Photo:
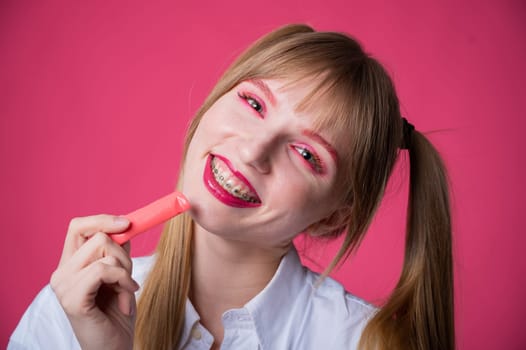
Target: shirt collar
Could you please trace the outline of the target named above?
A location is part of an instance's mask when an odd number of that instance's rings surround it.
[[[177,349],[181,349],[188,341],[190,337],[191,332],[194,327],[199,321],[200,317],[192,304],[188,298],[187,298],[186,302],[185,315],[184,323],[179,342]]]
[[[273,348],[272,344],[277,335],[281,334],[289,321],[290,317],[291,306],[295,303],[304,286],[305,274],[305,270],[301,263],[297,251],[293,245],[288,253],[283,257],[275,274],[267,286],[257,295],[244,306],[251,315],[254,321],[255,327],[263,348]]]
[[[293,244],[286,255],[282,258],[277,270],[273,277],[264,289],[245,305],[244,308],[250,314],[255,326],[256,332],[263,348],[273,348],[272,345],[277,335],[282,334],[289,320],[289,315],[291,308],[304,286],[305,270],[301,263],[300,259]],[[200,317],[189,299],[187,298],[184,324],[178,349],[185,344],[191,335],[192,329],[199,322]]]

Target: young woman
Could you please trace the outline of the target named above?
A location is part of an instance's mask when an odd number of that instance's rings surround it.
[[[121,349],[454,349],[454,339],[451,232],[447,183],[444,167],[434,147],[400,115],[399,104],[392,82],[379,63],[364,53],[357,42],[341,33],[317,32],[304,25],[282,27],[259,40],[233,63],[205,101],[189,128],[178,188],[188,197],[193,209],[167,223],[154,257],[133,259],[133,278],[128,246],[118,246],[107,235],[125,230],[129,223],[123,218],[107,215],[72,219],[59,267],[25,315],[11,339],[10,348],[54,348]],[[410,162],[410,184],[405,261],[400,279],[388,301],[378,309],[345,292],[341,285],[326,276],[336,264],[357,248],[375,213],[400,150],[408,150]],[[314,236],[345,236],[341,248],[322,277],[302,267],[291,240],[303,231]]]

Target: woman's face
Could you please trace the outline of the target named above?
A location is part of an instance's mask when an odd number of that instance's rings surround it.
[[[295,108],[309,92],[309,87],[296,84],[286,87],[283,81],[271,80],[251,80],[243,82],[221,97],[203,116],[190,144],[184,166],[182,191],[189,199],[192,205],[192,214],[197,224],[206,230],[226,238],[272,247],[288,244],[292,238],[320,220],[331,214],[337,207],[334,185],[337,171],[338,153],[329,133],[313,131],[314,117],[307,112],[297,112]]]

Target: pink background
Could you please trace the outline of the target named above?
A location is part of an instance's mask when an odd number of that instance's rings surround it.
[[[526,262],[524,251],[526,233],[520,219],[526,198],[524,145],[525,119],[526,6],[522,0],[425,3],[421,1],[299,1],[254,2],[186,1],[139,2],[119,1],[3,1],[0,5],[0,173],[2,238],[1,251],[3,283],[0,292],[0,347],[4,347],[11,332],[31,300],[47,282],[59,259],[69,218],[98,213],[126,213],[174,189],[180,157],[181,139],[188,121],[218,77],[236,55],[256,38],[281,24],[304,21],[319,29],[344,31],[355,35],[390,71],[396,83],[404,115],[422,131],[435,131],[429,136],[443,154],[450,169],[454,216],[457,330],[459,349],[525,349],[526,345],[523,318],[526,308]],[[387,295],[398,277],[403,247],[403,228],[407,182],[407,164],[402,162],[376,219],[358,255],[335,274],[352,292],[374,302]],[[133,241],[134,256],[152,251],[160,228]],[[312,266],[321,266],[335,247],[309,247],[307,262]]]

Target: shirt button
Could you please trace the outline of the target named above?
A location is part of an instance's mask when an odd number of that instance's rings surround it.
[[[200,340],[202,337],[202,335],[199,329],[195,328],[193,328],[191,334],[192,338],[194,338],[196,340]]]

